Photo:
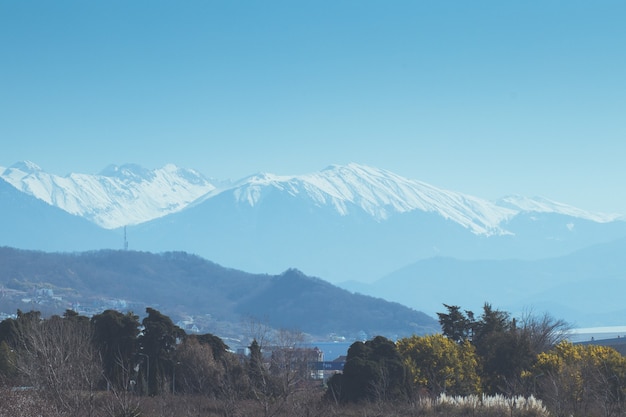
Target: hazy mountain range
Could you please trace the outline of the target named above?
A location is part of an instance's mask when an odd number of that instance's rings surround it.
[[[29,308],[19,301],[19,297],[30,297],[35,309],[59,313],[71,308],[99,313],[110,307],[114,300],[117,307],[123,306],[141,315],[147,307],[157,308],[177,321],[193,322],[205,332],[210,331],[236,339],[242,337],[251,325],[250,320],[276,328],[296,329],[320,339],[332,334],[354,340],[363,332],[368,335],[405,336],[435,332],[439,326],[433,317],[399,304],[368,296],[353,294],[318,278],[309,277],[292,268],[278,275],[252,274],[221,266],[199,257],[180,252],[168,252],[161,254],[119,250],[106,250],[77,253],[46,253],[0,247],[0,291],[5,305],[11,298],[11,291],[18,292],[12,304],[15,308]]]
[[[398,270],[370,284],[355,282],[343,283],[343,287],[359,293],[373,295],[423,311],[434,317],[436,312],[442,312],[442,302],[479,312],[484,302],[490,302],[518,316],[529,312],[539,313],[548,312],[556,317],[563,318],[580,327],[622,326],[626,315],[626,307],[621,296],[626,290],[626,239],[620,239],[613,242],[595,245],[564,256],[537,260],[462,260],[444,257],[435,257],[419,261]]]
[[[380,293],[418,309],[425,302],[449,302],[424,283],[445,288],[481,287],[484,278],[472,262],[479,260],[511,265],[495,270],[491,288],[506,290],[505,283],[527,265],[540,259],[563,257],[593,245],[608,243],[626,236],[626,223],[623,217],[589,212],[544,198],[509,196],[493,201],[443,189],[384,170],[356,164],[329,167],[318,172],[304,175],[282,176],[264,173],[233,181],[216,181],[194,171],[170,165],[152,171],[134,165],[110,166],[98,175],[72,174],[63,177],[48,174],[31,162],[22,162],[0,171],[0,245],[52,251],[78,251],[105,248],[123,249],[125,225],[129,247],[135,250],[160,252],[178,250],[189,252],[226,266],[252,272],[277,274],[290,268],[296,268],[334,283],[350,282],[347,287]],[[482,294],[461,290],[470,303]],[[449,262],[456,262],[465,273],[449,271]],[[520,302],[534,293],[517,290]],[[401,272],[409,275],[403,281],[393,281]],[[436,268],[441,263],[438,272],[424,273],[418,270]],[[540,278],[530,267],[529,277]],[[482,292],[496,298],[501,293]],[[373,287],[360,286],[356,283],[372,283]],[[464,281],[454,281],[462,274]]]

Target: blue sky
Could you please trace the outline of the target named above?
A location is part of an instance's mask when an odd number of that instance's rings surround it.
[[[626,213],[626,3],[622,1],[323,1],[63,1],[0,1],[0,167],[27,159],[56,174],[75,172],[97,173],[108,164],[134,162],[153,169],[170,162],[214,177],[235,179],[260,171],[286,174],[314,172],[331,164],[364,163],[445,188],[492,199],[508,194],[539,195],[590,210]]]

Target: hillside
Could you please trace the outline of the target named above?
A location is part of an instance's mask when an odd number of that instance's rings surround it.
[[[565,256],[535,260],[463,260],[444,257],[437,257],[420,261],[400,269],[369,285],[358,283],[343,283],[343,287],[366,294],[373,294],[414,307],[419,306],[421,310],[433,315],[440,310],[442,303],[457,305],[477,311],[484,302],[490,302],[500,308],[519,314],[530,308],[536,311],[544,311],[582,327],[614,325],[623,325],[625,310],[622,295],[626,290],[626,239],[619,239],[612,242],[592,246]]]
[[[226,268],[196,256],[181,252],[155,254],[144,252],[106,250],[80,253],[49,253],[0,247],[0,280],[5,296],[0,301],[0,312],[10,303],[7,294],[21,290],[24,298],[30,298],[32,303],[27,306],[34,309],[53,308],[61,311],[77,303],[101,312],[112,300],[141,314],[146,306],[153,306],[176,319],[189,321],[189,317],[204,325],[206,329],[222,336],[237,337],[248,320],[267,322],[271,327],[296,329],[318,337],[334,334],[354,339],[359,333],[387,335],[391,337],[432,332],[438,330],[438,324],[433,318],[399,304],[368,296],[353,294],[317,278],[309,277],[296,270],[289,270],[279,275],[253,274]],[[36,295],[52,293],[56,296],[54,302]]]

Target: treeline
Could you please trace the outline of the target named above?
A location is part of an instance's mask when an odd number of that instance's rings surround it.
[[[626,361],[617,351],[606,347],[573,345],[565,341],[568,325],[547,315],[529,315],[516,319],[486,303],[479,317],[456,306],[445,306],[446,311],[438,314],[442,334],[406,337],[395,342],[381,336],[362,342],[354,342],[349,349],[343,372],[334,374],[324,384],[312,363],[318,359],[316,351],[302,347],[303,334],[287,330],[274,331],[257,323],[250,323],[250,342],[247,355],[236,354],[218,337],[212,334],[188,335],[158,310],[148,308],[142,321],[136,314],[108,310],[89,318],[70,311],[44,319],[39,312],[18,312],[17,317],[0,322],[0,376],[2,384],[0,416],[109,416],[113,417],[166,416],[356,416],[360,415],[433,416],[438,415],[525,416],[619,416],[625,413]]]
[[[531,407],[535,412],[542,413],[542,407],[557,416],[618,416],[626,414],[626,359],[613,348],[595,345],[575,345],[566,341],[569,325],[548,315],[538,316],[528,314],[520,319],[511,318],[509,313],[492,308],[486,303],[479,318],[472,311],[463,311],[460,307],[445,305],[447,312],[438,314],[442,330],[441,334],[403,338],[394,343],[384,338],[378,337],[366,342],[356,342],[350,347],[344,372],[333,376],[328,382],[326,397],[341,403],[365,401],[371,402],[408,401],[425,396],[432,398],[453,396],[474,416],[479,398],[507,398],[511,413],[518,404],[526,404],[529,398],[542,400],[538,407]]]

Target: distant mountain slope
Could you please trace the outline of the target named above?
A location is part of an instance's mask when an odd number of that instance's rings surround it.
[[[592,213],[561,203],[555,202],[546,198],[540,197],[529,198],[517,195],[510,195],[497,200],[495,204],[500,207],[507,208],[515,211],[519,214],[524,213],[541,213],[560,214],[601,223],[609,222],[621,218],[616,214],[610,214]]]
[[[46,173],[34,163],[27,161],[15,164],[1,172],[0,176],[16,188],[24,192],[72,214],[81,216],[104,228],[110,229],[144,222],[179,210],[202,195],[214,189],[214,185],[196,171],[179,168],[171,164],[157,170],[148,170],[136,165],[109,166],[98,175],[80,174],[73,173],[63,177]]]
[[[7,182],[0,178],[0,245],[7,245],[25,249],[54,250],[85,250],[106,247],[122,247],[121,235],[100,228],[94,224],[80,217],[72,215],[58,208],[49,205],[44,202],[17,190]]]
[[[546,202],[530,207],[527,199],[522,209],[520,201],[516,201],[518,208],[503,208],[483,200],[437,189],[414,181],[405,180],[385,171],[352,164],[346,167],[332,167],[317,174],[292,177],[280,177],[266,174],[250,177],[226,189],[215,190],[179,212],[129,229],[131,247],[160,252],[174,248],[200,254],[222,264],[235,265],[243,270],[275,273],[294,267],[336,283],[348,280],[371,281],[418,260],[436,256],[448,256],[463,259],[500,259],[509,258],[532,259],[562,255],[584,247],[626,236],[626,221],[597,221],[599,216],[574,210],[570,207]],[[541,211],[525,211],[531,208]]]
[[[626,239],[620,239],[613,242],[597,245],[578,251],[566,256],[532,261],[512,260],[461,260],[441,257],[423,260],[398,270],[370,285],[343,283],[343,287],[366,294],[372,294],[413,307],[418,306],[430,315],[442,310],[442,303],[459,305],[466,309],[479,310],[485,301],[509,311],[518,312],[531,308],[541,312],[545,311],[583,327],[624,324],[626,308],[622,296],[626,291]]]
[[[441,189],[421,182],[404,178],[388,171],[356,164],[329,167],[317,173],[289,176],[257,174],[232,183],[211,183],[195,171],[182,170],[171,165],[152,171],[134,165],[114,166],[97,176],[74,174],[64,177],[50,176],[31,163],[21,163],[5,170],[3,176],[10,179],[16,187],[106,227],[128,225],[128,241],[131,249],[159,252],[177,250],[198,254],[214,261],[248,271],[278,274],[292,267],[336,283],[348,280],[372,281],[415,261],[436,256],[454,257],[460,259],[535,259],[563,255],[591,245],[626,237],[626,221],[618,220],[616,216],[591,213],[543,198],[506,197],[496,202]],[[21,247],[38,248],[42,240],[53,242],[64,235],[44,236],[40,239],[32,240]],[[46,246],[49,250],[82,250],[81,241],[72,245]],[[117,231],[120,242],[100,248],[122,248],[121,231]]]
[[[278,275],[257,275],[226,268],[192,255],[172,252],[158,255],[144,252],[122,251],[102,251],[67,254],[56,254],[0,248],[0,284],[7,288],[21,289],[30,288],[53,288],[57,291],[71,289],[74,299],[92,300],[103,297],[121,298],[160,308],[164,313],[177,316],[187,315],[202,316],[209,314],[217,320],[229,322],[235,327],[251,316],[276,328],[282,327],[301,330],[310,334],[321,335],[332,333],[355,336],[361,331],[371,334],[398,335],[419,334],[438,330],[438,325],[433,318],[398,304],[367,296],[351,294],[320,279],[309,277],[296,270],[290,270]]]

